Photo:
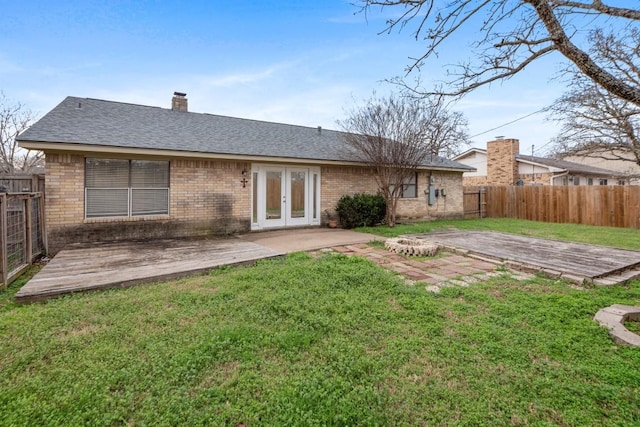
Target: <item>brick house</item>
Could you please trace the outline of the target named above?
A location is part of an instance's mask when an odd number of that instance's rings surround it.
[[[176,93],[169,109],[86,98],[68,97],[17,138],[21,147],[44,151],[46,160],[46,221],[50,251],[55,253],[67,243],[147,238],[184,237],[230,234],[243,231],[293,227],[321,226],[342,195],[362,192],[377,193],[376,181],[369,168],[349,158],[341,132],[337,131],[189,112],[185,94]],[[403,183],[405,190],[398,206],[398,219],[424,219],[463,216],[462,173],[473,168],[435,156],[417,172],[410,182]],[[437,188],[441,197],[433,197]]]
[[[498,185],[606,185],[628,184],[628,178],[625,174],[611,170],[578,163],[535,156],[523,155],[519,153],[519,139],[498,139],[487,143],[487,150],[473,148],[453,158],[454,161],[474,167],[476,171],[471,171],[463,173],[463,184],[467,186]]]
[[[613,150],[612,151],[599,153],[595,155],[583,154],[585,155],[576,154],[568,156],[563,156],[562,160],[585,165],[604,168],[615,171],[627,177],[630,185],[640,185],[640,166],[636,162],[636,157],[631,153],[627,151]]]

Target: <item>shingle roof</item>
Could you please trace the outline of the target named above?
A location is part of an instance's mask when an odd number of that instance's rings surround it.
[[[316,128],[190,112],[88,98],[68,97],[17,138],[19,142],[33,142],[78,144],[143,149],[182,151],[192,153],[209,153],[226,155],[271,157],[307,160],[351,161],[341,132]],[[442,169],[471,170],[469,166],[435,156],[425,165]]]
[[[590,166],[572,162],[534,156],[521,155],[517,155],[515,159],[536,163],[538,164],[561,169],[573,174],[595,175],[602,176],[616,176],[614,177],[625,176],[622,173],[606,169]]]

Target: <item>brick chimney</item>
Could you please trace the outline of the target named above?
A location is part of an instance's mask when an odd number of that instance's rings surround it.
[[[174,95],[172,99],[172,110],[181,111],[188,111],[188,101],[186,97],[186,93],[176,92],[174,92]]]
[[[516,157],[519,153],[519,139],[505,139],[502,137],[496,137],[496,140],[487,142],[487,185],[515,185],[519,177],[519,171]]]

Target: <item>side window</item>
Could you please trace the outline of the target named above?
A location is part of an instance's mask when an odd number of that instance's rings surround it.
[[[402,194],[402,198],[417,198],[417,174],[413,174],[411,178],[403,183]]]
[[[400,198],[416,198],[418,193],[417,192],[417,173],[414,173],[411,177],[407,179],[403,182],[400,194]],[[390,185],[392,191],[395,187],[394,184]]]

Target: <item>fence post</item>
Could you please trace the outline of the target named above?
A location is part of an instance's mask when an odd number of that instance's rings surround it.
[[[25,260],[30,265],[33,259],[32,236],[32,224],[31,201],[32,196],[31,194],[24,200],[25,224],[25,239],[26,237],[25,248],[26,255]]]
[[[1,241],[0,246],[0,265],[1,271],[2,285],[6,290],[7,286],[8,277],[7,252],[7,197],[5,192],[0,195],[0,237]]]
[[[46,209],[45,202],[45,192],[39,192],[38,195],[39,210],[38,210],[40,218],[39,219],[40,229],[42,241],[43,251],[43,255],[48,255],[48,244],[47,231],[45,209]]]

